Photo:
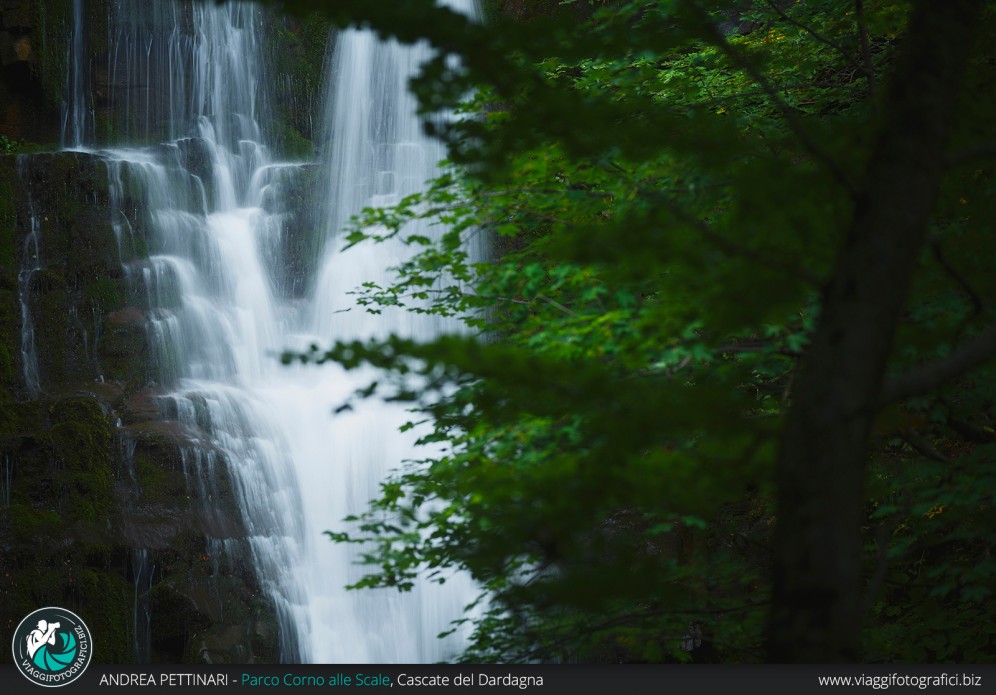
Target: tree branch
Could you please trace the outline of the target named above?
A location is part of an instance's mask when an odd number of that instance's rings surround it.
[[[544,301],[567,314],[574,317],[578,317],[577,313],[560,303],[542,294],[538,294],[536,298]]]
[[[706,239],[728,254],[745,258],[762,266],[783,272],[814,286],[822,285],[822,280],[804,268],[797,262],[786,261],[727,237],[717,231],[706,222],[696,217],[682,207],[670,197],[655,191],[641,190],[641,194],[658,200],[674,217],[700,231]]]
[[[889,379],[883,386],[878,405],[884,405],[928,392],[954,379],[979,366],[996,356],[996,324],[993,324],[980,334],[957,347],[945,358],[925,363],[904,374]]]
[[[855,0],[856,21],[859,31],[860,42],[862,58],[864,62],[864,69],[862,70],[868,79],[868,89],[869,95],[873,100],[876,92],[876,80],[870,53],[869,41],[863,8],[863,0]]]
[[[834,177],[852,197],[856,197],[857,187],[841,166],[813,137],[798,119],[795,109],[783,99],[773,85],[748,58],[739,51],[729,42],[704,10],[692,1],[689,4],[707,32],[706,38],[717,47],[737,66],[762,88],[786,123],[808,152],[816,159],[824,164]]]
[[[937,462],[945,463],[950,462],[948,458],[912,429],[899,431],[899,436],[915,450],[922,455]]]
[[[866,522],[867,499],[862,488],[868,472],[868,442],[878,403],[929,389],[968,370],[996,352],[996,324],[979,344],[974,339],[937,365],[929,364],[885,387],[885,372],[941,187],[944,155],[949,138],[959,122],[959,88],[968,67],[974,35],[979,33],[983,0],[950,0],[914,3],[882,111],[861,178],[861,188],[833,270],[823,294],[818,322],[799,373],[791,404],[784,418],[776,469],[777,507],[772,575],[772,610],[768,630],[768,659],[774,662],[854,662],[862,656],[860,640],[864,577],[862,529]]]
[[[972,422],[965,421],[955,417],[949,413],[946,422],[949,427],[966,440],[977,443],[991,443],[996,441],[996,434],[992,431]]]
[[[714,348],[714,352],[722,354],[727,353],[768,353],[798,359],[804,356],[802,352],[797,351],[786,348],[779,348],[771,349],[769,340],[764,343],[758,344],[734,344],[724,345]]]
[[[945,159],[945,165],[949,168],[980,160],[996,158],[996,142],[983,142],[949,154]]]
[[[767,4],[777,13],[782,20],[810,34],[813,38],[838,52],[851,66],[865,74],[871,80],[871,76],[866,67],[840,44],[818,33],[814,29],[791,17],[773,0],[765,0]]]
[[[942,249],[938,240],[932,239],[929,243],[934,257],[936,261],[950,278],[959,286],[973,304],[973,312],[967,321],[972,321],[980,315],[983,309],[983,302],[978,294],[965,278],[961,276],[947,260],[943,254]]]

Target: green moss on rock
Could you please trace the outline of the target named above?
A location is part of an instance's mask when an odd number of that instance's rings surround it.
[[[16,248],[16,236],[17,214],[15,202],[15,196],[19,191],[20,185],[15,166],[15,157],[0,157],[0,265],[12,267],[18,263]]]
[[[63,494],[65,510],[69,519],[100,528],[110,515],[113,498],[112,494],[113,470],[110,453],[111,449],[110,423],[100,406],[93,398],[65,398],[56,402],[48,412],[54,422],[48,432],[48,442],[56,471],[53,480],[54,488]]]
[[[6,511],[16,538],[22,542],[36,542],[58,538],[63,526],[62,518],[58,513],[50,509],[37,509],[24,504],[17,503],[10,506]]]
[[[276,87],[273,115],[275,124],[271,136],[275,138],[278,151],[285,157],[311,159],[315,153],[314,142],[318,133],[314,132],[312,114],[318,111],[325,84],[326,53],[330,34],[330,26],[320,13],[313,13],[303,17],[275,16],[271,18],[266,38],[267,62],[273,71],[271,81]]]
[[[84,290],[84,299],[91,310],[110,313],[123,307],[125,303],[121,291],[120,283],[112,278],[102,277],[88,283]]]
[[[111,324],[106,326],[97,346],[98,354],[105,378],[123,382],[135,388],[141,386],[144,382],[148,367],[149,352],[148,347],[148,339],[144,323],[132,323],[130,324]]]

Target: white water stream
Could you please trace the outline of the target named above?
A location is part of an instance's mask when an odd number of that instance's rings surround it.
[[[112,184],[112,207],[123,205],[125,191],[140,188],[149,259],[134,251],[136,234],[123,213],[115,222],[123,261],[136,290],[146,293],[165,417],[176,419],[195,443],[185,453],[190,481],[224,461],[232,472],[260,581],[277,606],[285,660],[319,663],[433,662],[456,656],[462,637],[437,638],[473,595],[469,581],[458,576],[444,586],[420,585],[407,595],[385,590],[346,591],[366,570],[356,565],[356,550],[329,542],[323,531],[343,528],[342,517],[363,511],[388,471],[412,456],[416,432],[398,432],[409,415],[399,407],[369,400],[352,412],[333,416],[333,409],[369,379],[370,373],[348,374],[334,366],[281,366],[277,357],[284,349],[395,333],[424,339],[459,326],[404,312],[371,315],[356,307],[348,292],[364,282],[390,283],[389,269],[410,252],[400,244],[364,244],[343,253],[339,231],[349,217],[368,205],[388,205],[421,188],[435,173],[444,149],[423,135],[406,83],[429,49],[381,43],[369,32],[351,31],[340,34],[330,77],[323,170],[329,184],[324,199],[316,202],[326,222],[325,255],[306,299],[288,299],[271,261],[287,212],[281,196],[287,181],[300,174],[302,164],[273,162],[266,140],[266,66],[261,63],[261,11],[245,3],[194,3],[192,7],[159,1],[121,4],[111,22],[108,73],[113,84],[144,84],[144,97],[128,94],[118,106],[138,112],[138,137],[156,132],[158,118],[173,141],[144,149],[121,148],[105,151]],[[71,146],[82,147],[87,129],[71,119],[87,117],[87,109],[72,106],[65,130]],[[454,0],[453,7],[472,13],[474,0]]]

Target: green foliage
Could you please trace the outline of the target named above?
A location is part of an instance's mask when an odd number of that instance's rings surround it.
[[[16,139],[12,140],[7,137],[6,135],[0,134],[0,154],[6,155],[15,154],[21,147],[21,141]]]
[[[483,591],[467,615],[475,630],[466,660],[754,661],[763,659],[763,630],[769,597],[775,449],[796,373],[821,312],[820,291],[844,242],[864,164],[871,154],[884,86],[906,29],[907,5],[900,2],[571,2],[549,12],[530,9],[523,24],[496,10],[485,27],[428,1],[376,6],[356,0],[324,9],[337,23],[365,22],[405,42],[428,36],[442,52],[412,84],[426,112],[459,106],[468,117],[437,129],[450,145],[452,166],[423,193],[359,217],[347,235],[350,245],[400,236],[417,252],[399,266],[395,284],[357,287],[358,301],[375,313],[387,306],[464,319],[471,333],[420,344],[395,338],[284,358],[380,366],[386,376],[356,397],[381,396],[413,405],[413,419],[430,423],[424,459],[406,462],[382,487],[382,494],[331,538],[362,545],[371,572],[355,586],[409,588],[421,572],[443,583],[454,567],[470,572]],[[987,660],[992,628],[956,633],[954,624],[993,624],[992,442],[996,404],[990,371],[978,371],[967,381],[884,410],[870,444],[865,557],[869,611],[865,639],[869,661]],[[992,216],[992,165],[975,161],[950,170],[936,208],[931,243],[913,283],[889,368],[897,373],[939,356],[993,320],[992,238],[981,225]],[[959,147],[972,147],[990,110],[971,107],[954,137]],[[967,77],[982,90],[994,62],[984,48]],[[405,232],[413,220],[428,220],[440,228],[439,241]]]

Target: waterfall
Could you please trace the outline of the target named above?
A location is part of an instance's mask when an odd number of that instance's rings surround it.
[[[93,99],[89,76],[90,72],[85,40],[86,34],[85,24],[84,0],[73,0],[73,25],[70,42],[67,48],[67,66],[68,74],[66,96],[63,102],[61,139],[63,147],[79,147],[88,142],[92,142],[94,126],[93,117]]]
[[[363,244],[342,252],[341,230],[351,216],[369,206],[389,206],[418,191],[435,175],[446,151],[440,143],[425,136],[407,82],[432,54],[426,45],[405,46],[380,40],[369,30],[349,30],[339,36],[329,77],[325,122],[327,145],[323,164],[330,182],[323,203],[327,239],[326,252],[305,316],[300,345],[399,335],[423,339],[461,328],[456,321],[398,310],[371,314],[356,306],[349,294],[366,281],[386,285],[392,281],[391,269],[412,253],[400,240]],[[328,365],[318,373],[298,366],[302,378],[318,380],[285,402],[284,414],[288,425],[302,418],[309,423],[297,431],[295,461],[315,460],[317,465],[297,465],[308,537],[316,539],[315,530],[342,527],[341,517],[363,510],[388,472],[413,455],[418,431],[398,431],[412,416],[397,405],[370,401],[330,420],[326,414],[356,389],[365,386],[377,376],[369,371],[348,372]],[[471,584],[463,577],[450,578],[445,587],[419,584],[408,597],[385,590],[343,596],[329,577],[340,577],[352,584],[367,571],[356,564],[357,553],[347,548],[317,548],[319,561],[308,565],[302,594],[308,597],[308,609],[298,624],[308,660],[320,662],[341,659],[358,662],[426,662],[453,656],[459,645],[459,636],[445,642],[434,638],[472,597]],[[433,238],[440,232],[424,222],[405,231]],[[469,14],[475,11],[473,0],[461,0],[450,5]],[[326,458],[313,456],[325,447],[331,451]]]
[[[473,595],[469,580],[458,575],[444,586],[424,584],[405,594],[385,590],[349,592],[343,588],[363,576],[355,548],[332,544],[322,532],[342,528],[343,517],[363,511],[386,474],[412,456],[417,432],[398,431],[410,416],[398,406],[369,402],[351,413],[333,416],[334,408],[372,375],[347,373],[333,366],[281,366],[277,357],[285,349],[396,333],[425,339],[460,327],[454,322],[401,312],[371,316],[355,305],[348,293],[363,282],[389,283],[389,270],[411,252],[401,244],[365,244],[343,253],[339,231],[348,217],[369,205],[388,205],[423,187],[445,154],[440,145],[424,136],[406,83],[430,49],[379,42],[370,31],[348,31],[339,37],[329,85],[324,173],[330,184],[323,201],[315,202],[327,224],[320,268],[304,298],[294,298],[277,253],[287,211],[282,192],[310,163],[273,161],[267,142],[268,99],[259,32],[264,25],[260,8],[241,2],[183,4],[158,0],[146,3],[114,3],[108,29],[108,103],[125,113],[129,143],[97,152],[107,163],[114,228],[125,273],[144,308],[153,356],[151,383],[157,390],[162,416],[184,433],[183,466],[189,488],[205,501],[218,497],[214,485],[222,468],[231,475],[260,584],[276,607],[284,660],[323,663],[434,662],[457,655],[462,636],[437,639]],[[155,616],[141,616],[141,596],[148,572],[144,551],[138,550],[134,559],[137,650],[146,651],[141,634],[155,627]],[[65,141],[75,147],[88,146],[85,110],[73,105]],[[209,544],[215,553],[238,552],[219,520]],[[473,0],[450,3],[469,14]],[[160,138],[162,144],[137,146]]]
[[[29,194],[28,206],[29,210],[29,232],[25,238],[21,256],[21,262],[18,277],[18,291],[21,314],[21,357],[23,377],[28,394],[32,397],[36,397],[40,391],[40,376],[33,318],[30,307],[30,296],[32,279],[42,267],[42,261],[40,255],[40,224]],[[19,168],[22,160],[18,160]]]
[[[133,549],[131,560],[133,591],[133,648],[137,662],[143,664],[150,663],[152,618],[149,605],[149,592],[152,585],[156,567],[150,563],[147,549]]]
[[[287,442],[294,434],[271,422],[272,402],[268,392],[281,378],[276,358],[295,311],[279,298],[262,253],[281,226],[280,183],[297,165],[271,162],[260,124],[267,116],[261,90],[260,10],[246,3],[184,5],[159,1],[140,6],[124,3],[112,18],[110,61],[112,83],[127,86],[135,79],[144,89],[110,96],[127,113],[129,130],[140,140],[163,132],[174,138],[161,145],[143,148],[116,148],[105,152],[110,181],[111,206],[120,209],[112,223],[134,293],[144,295],[153,357],[153,382],[163,391],[158,401],[164,418],[175,422],[185,439],[181,460],[189,489],[206,505],[201,514],[212,531],[209,545],[216,552],[238,552],[238,544],[229,543],[220,511],[211,509],[211,501],[221,498],[218,479],[230,474],[248,535],[248,547],[262,587],[274,603],[281,626],[283,658],[294,661],[301,657],[294,626],[303,600],[293,576],[307,561],[295,468]],[[143,203],[139,214],[124,209],[126,191]],[[136,235],[144,241],[148,255],[134,253]]]

